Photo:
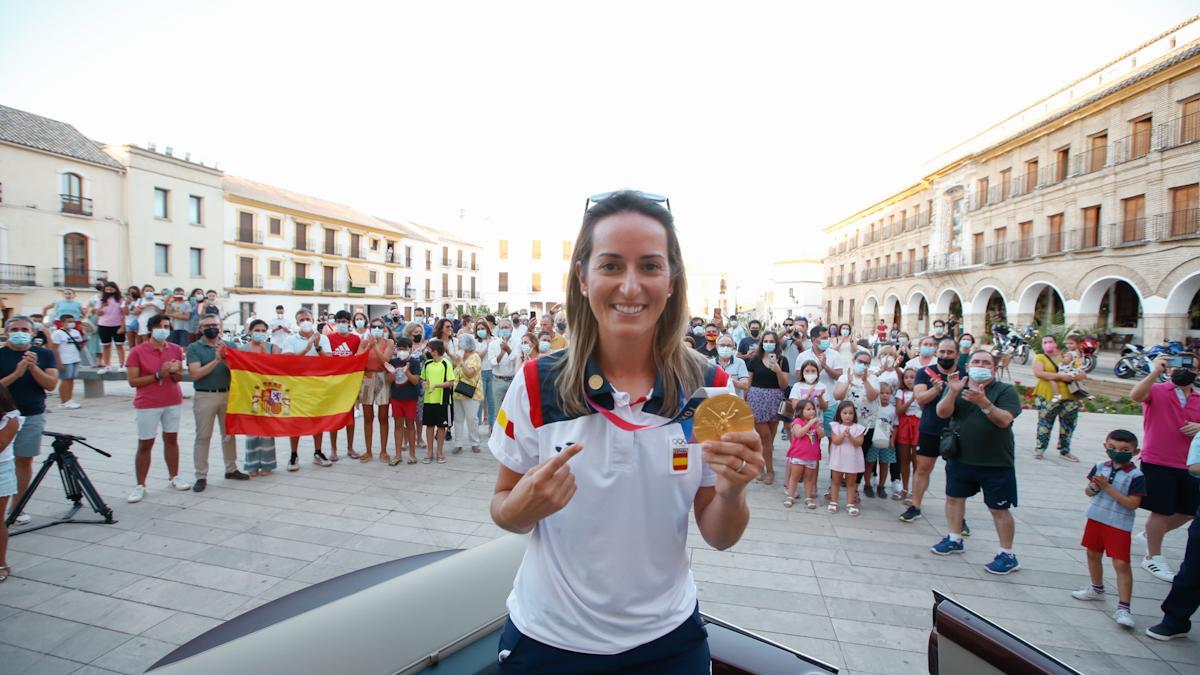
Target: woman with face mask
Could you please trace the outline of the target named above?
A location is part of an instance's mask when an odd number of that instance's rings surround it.
[[[244,440],[245,455],[244,472],[251,476],[268,476],[277,468],[276,447],[274,437],[246,436]],[[273,354],[280,353],[280,348],[270,342],[269,326],[264,320],[256,319],[248,326],[248,341],[239,348],[243,351],[256,354]]]
[[[369,325],[371,322],[365,313],[360,311],[356,311],[352,314],[351,331],[360,337],[360,342],[367,339],[370,335],[370,330]]]
[[[419,360],[423,362],[425,355],[425,325],[419,316],[417,319],[404,325],[403,334],[411,341],[410,352],[410,360]],[[425,448],[424,434],[422,430],[422,417],[424,401],[423,390],[423,384],[418,377],[414,385],[417,389],[415,427],[416,448]],[[419,376],[419,366],[416,371]]]
[[[110,370],[112,346],[116,345],[118,360],[118,369],[124,369],[125,353],[125,314],[120,289],[115,283],[106,281],[101,288],[101,293],[96,302],[95,308],[98,337],[102,352],[97,373],[103,375]]]
[[[1081,405],[1068,388],[1069,383],[1083,379],[1087,373],[1069,374],[1060,372],[1059,346],[1055,337],[1048,335],[1041,340],[1039,353],[1034,358],[1032,368],[1037,383],[1034,389],[1035,407],[1038,412],[1037,443],[1034,455],[1035,459],[1042,459],[1049,444],[1054,423],[1057,418],[1060,427],[1058,451],[1063,458],[1072,462],[1080,462],[1071,452],[1070,445]]]
[[[474,334],[476,345],[476,351],[481,358],[483,400],[477,414],[477,421],[480,426],[490,424],[490,420],[494,419],[493,382],[493,365],[487,357],[493,340],[491,326],[486,319],[481,317],[474,322]]]
[[[749,375],[744,361],[736,356],[736,342],[730,335],[722,335],[716,342],[716,355],[709,362],[723,369],[728,374],[736,394],[743,399],[750,385]]]
[[[359,400],[362,409],[365,452],[357,458],[363,462],[369,462],[373,459],[374,421],[378,418],[379,440],[379,460],[384,463],[388,463],[390,459],[388,451],[388,411],[390,403],[390,383],[387,378],[386,365],[392,360],[394,347],[393,335],[382,319],[375,319],[370,322],[365,338],[361,340],[358,353],[368,353],[368,358],[360,391]],[[363,314],[356,313],[356,317]]]
[[[151,317],[165,312],[166,301],[157,294],[153,286],[147,284],[142,289],[142,297],[137,313],[139,320],[138,333],[140,342],[148,341],[150,337],[149,321]]]
[[[469,443],[472,453],[480,452],[479,442],[478,414],[484,398],[482,383],[482,363],[475,337],[468,333],[464,333],[457,338],[462,360],[456,371],[458,381],[474,388],[473,393],[469,396],[457,391],[453,393],[453,403],[454,409],[453,418],[454,430],[453,437],[455,445],[451,448],[453,454],[461,454],[465,443]]]
[[[968,367],[971,352],[975,349],[975,339],[972,333],[963,332],[958,338],[960,354],[958,358],[957,369],[965,371]]]
[[[777,432],[781,418],[779,410],[789,383],[789,365],[787,359],[778,353],[781,349],[780,339],[774,331],[768,331],[762,335],[757,348],[746,364],[750,380],[750,386],[747,393],[747,400],[753,411],[756,430],[760,437],[763,449],[764,469],[758,479],[768,485],[773,484],[775,471],[772,462],[772,440]]]
[[[125,315],[124,326],[124,333],[130,349],[136,346],[140,341],[139,330],[140,321],[139,317],[140,309],[142,304],[141,291],[137,286],[131,286],[126,289],[126,295],[122,307]],[[124,364],[124,358],[121,363]]]

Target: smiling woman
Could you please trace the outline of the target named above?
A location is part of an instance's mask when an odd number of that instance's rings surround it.
[[[597,200],[586,212],[571,263],[575,278],[568,291],[567,312],[573,336],[567,349],[527,362],[513,382],[497,415],[489,446],[501,464],[491,508],[493,520],[509,531],[533,533],[507,605],[510,613],[498,647],[503,672],[583,672],[628,670],[689,673],[709,671],[709,653],[686,549],[689,511],[694,509],[699,532],[710,546],[724,550],[739,540],[750,517],[743,490],[764,466],[759,436],[753,432],[731,433],[701,446],[690,442],[690,414],[700,399],[691,395],[700,387],[728,387],[728,376],[678,340],[687,320],[686,285],[682,256],[670,212],[635,192],[619,192]]]

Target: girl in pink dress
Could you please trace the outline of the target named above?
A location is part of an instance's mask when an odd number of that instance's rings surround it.
[[[791,428],[791,443],[787,453],[787,471],[785,507],[791,507],[797,497],[797,482],[803,478],[806,496],[806,508],[816,509],[815,495],[820,456],[820,440],[824,434],[816,403],[811,399],[801,399],[794,407],[795,418]]]
[[[832,480],[830,491],[831,499],[828,509],[830,513],[837,513],[839,491],[844,481],[846,483],[848,511],[851,516],[859,516],[857,485],[858,475],[865,471],[865,460],[861,449],[866,429],[858,424],[856,405],[851,401],[843,401],[837,408],[834,420],[831,424],[830,445],[830,465]]]

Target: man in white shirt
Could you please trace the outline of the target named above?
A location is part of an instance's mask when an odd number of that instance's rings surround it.
[[[271,341],[282,348],[286,337],[287,337],[295,332],[295,326],[291,320],[286,317],[283,305],[277,305],[275,309],[276,313],[275,317],[268,321],[268,330],[271,336]]]
[[[810,334],[812,342],[811,348],[799,354],[795,365],[797,369],[796,376],[801,374],[797,371],[805,361],[816,361],[821,371],[819,379],[820,384],[824,386],[827,397],[831,398],[839,378],[843,375],[844,367],[840,353],[830,348],[829,329],[823,325],[817,325],[811,329]],[[827,440],[831,432],[830,425],[836,412],[836,406],[829,400],[830,404],[823,414],[823,424]]]
[[[79,324],[74,316],[68,313],[60,314],[62,328],[56,329],[52,332],[50,338],[53,348],[57,352],[62,368],[59,373],[60,408],[67,409],[76,409],[81,407],[79,403],[73,400],[74,382],[81,359],[80,348],[86,344],[86,340],[78,328]]]
[[[501,319],[497,326],[497,339],[491,340],[485,360],[492,365],[493,389],[493,397],[497,410],[502,404],[513,379],[517,374],[517,364],[519,357],[519,338],[514,335],[512,321],[508,319]]]
[[[284,354],[328,357],[332,356],[332,348],[328,337],[317,330],[310,311],[302,308],[296,313],[297,331],[286,336],[280,345]],[[322,433],[312,435],[315,448],[313,462],[316,466],[329,467],[332,463],[322,452]],[[297,471],[299,467],[298,453],[299,437],[290,437],[291,453],[287,467],[287,471]]]

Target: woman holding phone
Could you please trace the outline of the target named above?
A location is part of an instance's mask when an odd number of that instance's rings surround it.
[[[509,617],[500,637],[498,656],[500,672],[540,673],[615,672],[697,673],[711,670],[706,631],[701,624],[687,546],[689,514],[693,511],[699,532],[710,547],[724,550],[739,541],[750,516],[743,490],[763,466],[759,436],[753,432],[725,433],[720,440],[691,445],[681,422],[694,407],[693,393],[703,386],[726,386],[727,376],[678,339],[687,324],[687,287],[683,259],[671,214],[654,195],[625,191],[592,197],[575,244],[566,306],[573,336],[567,348],[524,363],[497,412],[489,447],[500,463],[490,514],[504,530],[533,533],[508,601]]]
[[[777,354],[780,344],[779,336],[773,331],[767,331],[761,336],[757,348],[746,364],[750,379],[750,387],[747,394],[747,400],[753,411],[756,430],[760,436],[764,459],[764,472],[757,478],[767,485],[773,484],[775,474],[772,462],[772,443],[781,420],[780,405],[785,399],[785,392],[789,383],[789,364],[787,359]]]

